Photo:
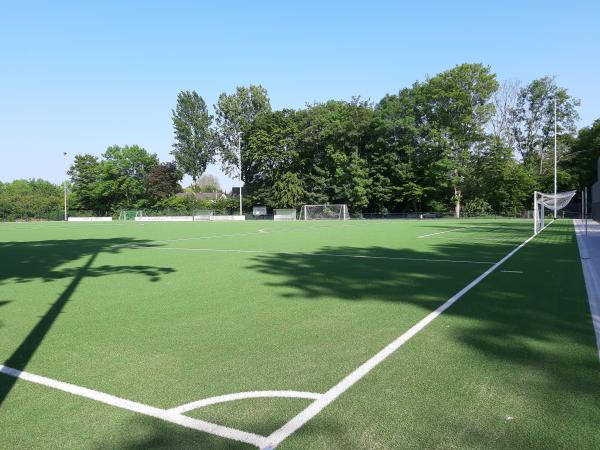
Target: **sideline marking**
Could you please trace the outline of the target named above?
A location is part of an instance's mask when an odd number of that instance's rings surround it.
[[[269,449],[274,448],[305,424],[352,386],[422,330],[469,291],[478,284],[533,239],[537,235],[532,235],[454,295],[432,312],[393,341],[331,388],[319,399],[315,401],[287,423],[267,437],[267,445],[261,449]],[[550,225],[552,221],[545,228]]]
[[[26,372],[5,366],[0,364],[0,373],[17,378],[56,389],[123,409],[135,412],[196,430],[205,432],[222,437],[254,445],[258,447],[264,446],[265,438],[259,435],[189,417],[166,410],[154,407],[83,387]]]
[[[156,250],[185,251],[213,252],[232,253],[246,253],[273,254],[292,255],[316,257],[335,257],[346,258],[369,259],[412,261],[441,262],[491,265],[495,263],[489,261],[477,261],[463,260],[441,259],[415,258],[407,257],[392,257],[382,256],[360,255],[341,254],[321,253],[309,253],[295,252],[275,251],[253,250],[229,249],[194,248],[170,247],[148,247],[131,245],[130,248],[134,248]]]
[[[268,397],[290,398],[319,399],[323,394],[308,392],[284,390],[277,391],[253,391],[228,394],[207,398],[172,408],[167,411],[171,412],[181,414],[207,406],[220,403],[251,398],[270,398]]]
[[[521,274],[525,273],[523,271],[513,270],[501,270],[502,273],[508,273]]]
[[[576,235],[588,298],[590,312],[595,333],[599,359],[600,357],[600,270],[594,261],[600,254],[600,225],[592,221],[588,221],[588,236],[585,235],[583,220],[579,219],[573,221]]]

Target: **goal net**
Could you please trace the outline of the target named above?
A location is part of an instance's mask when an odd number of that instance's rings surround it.
[[[296,220],[296,209],[275,209],[273,219],[276,220]]]
[[[577,191],[571,191],[561,192],[556,194],[551,194],[534,191],[534,233],[537,234],[545,228],[545,221],[546,213],[553,213],[556,217],[556,213],[567,206],[575,195]]]
[[[135,221],[136,216],[137,217],[143,217],[143,211],[141,210],[121,210],[119,216],[119,220],[122,221]]]
[[[349,220],[349,215],[347,205],[343,204],[326,204],[322,205],[303,205],[300,212],[300,220]]]
[[[211,219],[213,215],[213,210],[198,210],[194,211],[193,216],[195,221],[200,220],[211,220]]]

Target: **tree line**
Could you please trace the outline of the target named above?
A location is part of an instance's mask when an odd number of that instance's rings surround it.
[[[193,177],[205,170],[207,164],[220,158],[228,174],[241,177],[249,203],[278,207],[297,207],[303,204],[346,203],[352,212],[382,212],[453,211],[457,217],[463,208],[470,214],[484,214],[489,212],[512,213],[531,208],[533,190],[552,191],[555,115],[556,121],[559,190],[579,189],[594,182],[594,160],[600,153],[598,138],[599,122],[576,133],[579,100],[573,98],[549,76],[539,78],[526,85],[515,81],[500,83],[489,67],[481,64],[462,64],[385,97],[375,104],[356,98],[349,101],[330,101],[312,104],[300,109],[271,110],[266,90],[260,86],[239,89],[232,95],[222,94],[215,106],[215,124],[202,98],[194,91],[180,92],[174,118],[177,142],[173,153],[180,168]]]
[[[551,192],[553,188],[555,105],[556,115],[559,190],[580,189],[593,183],[597,175],[594,161],[600,154],[600,120],[577,132],[579,100],[575,99],[551,77],[543,77],[524,85],[518,81],[500,82],[488,66],[480,64],[462,64],[386,96],[375,103],[356,98],[346,101],[332,100],[295,109],[272,110],[266,89],[261,86],[238,87],[232,94],[222,93],[210,114],[204,99],[195,91],[180,91],[172,115],[174,142],[171,153],[175,161],[161,163],[157,156],[138,146],[110,146],[100,158],[89,154],[77,154],[70,170],[70,204],[72,208],[93,211],[98,214],[115,214],[119,209],[176,210],[211,208],[213,204],[198,204],[194,198],[180,195],[182,178],[185,173],[196,183],[211,163],[220,163],[224,172],[233,178],[244,180],[245,206],[264,205],[272,208],[297,207],[303,204],[346,203],[352,213],[371,212],[383,213],[424,211],[484,214],[492,211],[511,214],[531,208],[533,190]],[[217,204],[217,208],[233,210],[238,205],[234,198]],[[8,191],[7,185],[0,185],[0,212]]]

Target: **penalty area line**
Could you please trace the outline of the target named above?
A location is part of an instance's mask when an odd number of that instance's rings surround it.
[[[316,400],[291,420],[267,437],[267,445],[263,449],[273,449],[309,421],[351,387],[427,326],[468,292],[476,286],[533,239],[537,235],[533,235],[519,245],[476,278],[432,312],[425,317],[344,378],[337,384],[324,393],[322,397]]]

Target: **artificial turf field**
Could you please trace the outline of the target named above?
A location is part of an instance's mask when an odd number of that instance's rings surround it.
[[[401,346],[339,392],[334,387],[491,267],[531,236],[531,220],[479,220],[184,223],[36,223],[0,224],[0,361],[7,367],[44,377],[43,384],[0,374],[0,448],[144,449],[149,448],[254,448],[274,443],[283,449],[521,448],[600,448],[600,366],[573,227],[567,220],[554,222]],[[203,399],[255,391],[257,397],[217,403],[159,418],[150,415]],[[141,412],[64,390],[66,385],[48,386],[48,379],[86,388],[95,396],[105,394],[141,405]],[[294,432],[281,434],[281,428],[313,403],[321,402],[326,392],[330,401]],[[218,423],[247,443],[200,430]],[[294,391],[297,398],[261,396],[261,391]]]

